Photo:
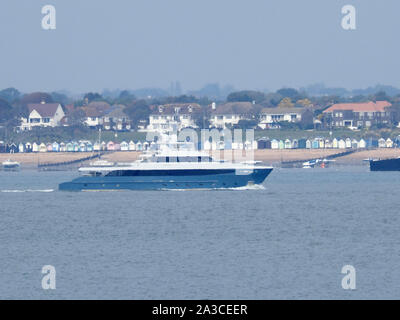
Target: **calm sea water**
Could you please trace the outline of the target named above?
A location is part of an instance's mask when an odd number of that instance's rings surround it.
[[[53,299],[84,299],[88,298],[133,299],[312,299],[400,298],[400,246],[399,195],[400,173],[369,172],[367,167],[349,167],[322,169],[277,169],[266,179],[264,190],[224,191],[190,191],[65,193],[56,191],[58,183],[72,179],[76,172],[0,172],[0,298]],[[56,290],[41,289],[41,266],[50,264],[56,268]],[[343,290],[341,268],[347,264],[353,265],[357,272],[355,291]]]

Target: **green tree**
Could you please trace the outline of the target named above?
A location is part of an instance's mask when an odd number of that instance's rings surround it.
[[[6,100],[0,98],[0,123],[3,123],[10,120],[13,116],[12,107]]]
[[[40,103],[43,101],[47,103],[51,103],[54,102],[52,97],[49,93],[41,92],[32,92],[34,93],[25,94],[21,99],[19,104],[26,105],[30,103]]]
[[[257,91],[245,90],[246,91],[242,91],[234,92],[228,95],[227,100],[229,102],[251,102],[255,101],[256,103],[260,103],[265,100],[265,94],[261,92]]]
[[[20,98],[21,94],[17,89],[13,88],[8,88],[0,91],[0,97],[10,103],[14,103],[16,101]]]
[[[299,93],[296,89],[290,88],[284,88],[277,90],[277,93],[284,97],[288,97],[292,99],[298,99]]]
[[[151,111],[147,101],[142,99],[143,100],[137,100],[132,103],[125,108],[124,111],[129,117],[132,122],[132,126],[136,128],[140,120],[148,120]]]

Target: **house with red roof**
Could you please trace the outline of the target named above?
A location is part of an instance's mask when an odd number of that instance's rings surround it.
[[[65,116],[62,106],[58,103],[45,103],[43,100],[41,103],[31,104],[27,104],[28,110],[28,118],[21,118],[21,122],[20,129],[25,131],[26,130],[30,130],[34,127],[55,127],[61,125],[61,121]]]
[[[339,127],[359,128],[368,127],[381,124],[391,124],[392,112],[390,111],[391,103],[387,101],[370,101],[363,103],[346,103],[334,104],[325,110],[323,112],[324,121],[325,125],[332,128]]]

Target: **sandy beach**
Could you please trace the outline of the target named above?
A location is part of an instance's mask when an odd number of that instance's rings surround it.
[[[254,151],[254,159],[268,164],[272,164],[276,165],[285,161],[299,161],[317,158],[321,158],[343,152],[345,150],[331,149],[296,149],[278,150],[265,149]],[[69,153],[32,153],[0,154],[0,162],[10,159],[20,162],[23,167],[37,167],[38,164],[51,163],[58,163],[80,159],[92,155],[92,153]],[[400,149],[380,149],[359,151],[343,157],[337,158],[336,163],[354,165],[361,164],[363,159],[372,158],[385,158],[400,157]],[[116,151],[108,153],[102,156],[102,159],[117,162],[129,162],[137,160],[141,152]]]

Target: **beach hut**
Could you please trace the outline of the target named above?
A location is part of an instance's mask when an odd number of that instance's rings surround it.
[[[101,151],[103,151],[107,150],[107,146],[106,142],[102,141],[101,144]]]
[[[292,142],[292,149],[297,149],[298,147],[298,140],[297,139],[293,139]]]
[[[381,148],[385,148],[386,146],[386,140],[382,138],[381,137],[378,141],[378,147]]]
[[[122,141],[120,145],[120,150],[123,151],[128,151],[129,149],[129,145],[126,141]]]
[[[266,144],[267,140],[265,139],[260,139],[257,141],[258,147],[258,149],[266,149]]]
[[[52,147],[52,151],[55,152],[59,152],[60,150],[60,146],[57,142],[53,142]]]
[[[351,143],[351,139],[350,138],[346,138],[345,141],[346,148],[351,148],[352,147]]]
[[[359,147],[358,141],[356,139],[352,139],[351,145],[353,149],[358,149]]]
[[[66,145],[66,151],[68,152],[72,152],[74,151],[74,147],[72,142],[68,142]]]
[[[363,139],[361,139],[358,144],[358,147],[362,149],[366,148],[366,141]]]
[[[312,142],[312,149],[318,149],[319,147],[319,140],[318,139],[314,139]]]
[[[19,143],[18,147],[19,153],[24,153],[25,151],[25,145],[23,143]]]
[[[203,150],[211,150],[211,148],[212,146],[210,141],[209,140],[205,140],[202,147],[203,147]],[[136,150],[141,151],[142,149],[142,145],[140,141],[136,144]],[[140,146],[139,144],[140,142]],[[236,144],[235,145],[236,147]]]
[[[284,142],[284,148],[287,149],[291,149],[292,147],[292,142],[288,139],[287,138]]]
[[[47,152],[47,148],[46,144],[42,143],[39,145],[39,152],[43,153],[46,152]]]
[[[78,142],[73,142],[73,151],[75,152],[79,152],[79,150],[80,146]]]
[[[27,153],[32,152],[32,144],[29,142],[28,141],[25,145],[25,152]]]
[[[53,151],[52,144],[53,143],[47,143],[46,146],[47,152],[52,152]]]
[[[0,141],[0,153],[5,153],[6,151],[6,146],[4,142],[5,141]]]
[[[299,139],[298,142],[298,148],[301,149],[305,149],[306,147],[306,141],[308,140],[304,139]]]
[[[84,142],[80,142],[79,145],[79,152],[86,152],[86,144]]]
[[[66,144],[63,142],[60,143],[59,151],[62,152],[66,152],[67,151]]]
[[[312,141],[308,139],[306,141],[306,149],[311,149],[312,147]]]
[[[275,139],[274,138],[271,142],[271,149],[279,149],[279,142]]]
[[[279,148],[280,150],[284,149],[284,141],[283,140],[279,140]]]
[[[340,149],[344,149],[346,148],[346,144],[345,140],[341,139],[338,141],[338,148]]]
[[[326,139],[325,142],[325,148],[328,149],[332,149],[332,142],[328,139]]]
[[[89,141],[87,142],[86,143],[86,151],[89,152],[93,152],[93,144]]]
[[[98,142],[96,142],[93,146],[93,150],[96,151],[100,151],[101,149],[101,144]]]
[[[106,149],[109,151],[113,151],[114,149],[114,142],[110,141],[107,143]]]
[[[15,143],[11,143],[7,145],[6,150],[7,153],[18,153],[19,150],[17,145]]]
[[[385,143],[386,144],[386,148],[393,148],[393,141],[389,138],[388,138]]]
[[[129,151],[135,151],[136,149],[136,144],[131,140],[129,143]]]
[[[217,149],[220,150],[224,150],[225,146],[225,142],[223,141],[219,141],[217,144]],[[153,142],[150,144],[150,149],[151,149]]]
[[[136,150],[138,151],[142,151],[143,149],[143,145],[139,140],[136,144]],[[204,149],[206,150],[210,150],[211,146],[210,142],[208,141],[206,141],[205,141],[204,145]],[[207,142],[208,142],[208,148],[209,149],[205,149],[207,145]]]
[[[120,143],[114,143],[114,151],[120,151],[121,150],[121,146]]]
[[[395,147],[399,147],[400,145],[400,136],[397,136],[394,141],[394,143]]]
[[[332,142],[332,148],[337,149],[338,147],[338,141],[335,137]]]
[[[378,146],[378,140],[371,138],[370,138],[366,140],[367,144],[367,148],[377,148]]]
[[[319,147],[320,149],[324,149],[325,147],[325,140],[323,139],[318,139],[319,141]]]
[[[39,146],[35,141],[32,145],[32,152],[39,152]]]

